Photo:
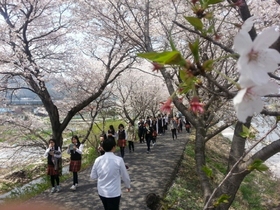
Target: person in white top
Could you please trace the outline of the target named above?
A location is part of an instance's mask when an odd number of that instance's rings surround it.
[[[121,197],[121,180],[123,181],[128,192],[130,192],[130,178],[124,163],[123,159],[120,157],[115,155],[114,153],[116,149],[116,142],[113,137],[109,137],[103,141],[103,147],[105,154],[96,158],[96,159],[92,168],[90,176],[91,179],[97,179],[97,187],[99,196],[103,204],[105,210],[119,210],[120,201]]]

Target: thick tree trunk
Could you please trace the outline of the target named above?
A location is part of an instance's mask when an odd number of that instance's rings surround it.
[[[227,203],[223,203],[218,205],[214,209],[220,210],[224,210],[228,209],[231,205],[235,198],[235,196],[240,186],[240,185],[245,177],[245,176],[250,172],[245,170],[245,168],[241,168],[237,165],[231,172],[220,188],[218,188],[215,194],[212,198],[208,209],[213,209],[213,205],[216,199],[220,197],[222,195],[226,195],[230,196]],[[246,139],[241,137],[239,134],[242,132],[242,128],[243,124],[239,122],[237,122],[234,132],[234,136],[232,140],[231,148],[229,156],[228,164],[228,168],[227,171],[230,172],[236,162],[241,158],[245,151],[245,147]],[[248,118],[247,122],[244,126],[249,127],[250,126],[251,118]]]
[[[216,199],[220,197],[222,195],[226,195],[230,196],[228,200],[228,202],[219,204],[217,207],[213,208],[209,208],[209,209],[222,210],[228,210],[235,198],[237,192],[242,182],[246,176],[247,175],[249,174],[249,171],[244,171],[243,169],[243,173],[235,173],[230,175],[221,187],[216,193],[215,196]]]
[[[204,171],[202,170],[205,165],[206,165],[205,156],[205,141],[206,131],[204,127],[205,126],[198,126],[196,129],[195,151],[196,170],[198,175],[201,182],[202,189],[204,198],[204,201],[207,201],[212,191],[209,179]]]

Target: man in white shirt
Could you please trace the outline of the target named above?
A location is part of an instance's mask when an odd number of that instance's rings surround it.
[[[121,195],[121,181],[122,179],[129,193],[130,191],[130,178],[125,166],[124,162],[122,158],[115,155],[114,153],[116,149],[116,143],[114,138],[109,137],[103,141],[103,147],[105,154],[96,158],[96,159],[92,168],[90,176],[91,179],[97,179],[97,183],[98,193],[101,200],[103,204],[105,210],[119,210],[119,207]]]

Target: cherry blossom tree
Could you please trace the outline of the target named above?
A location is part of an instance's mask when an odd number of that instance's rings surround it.
[[[28,0],[24,1],[3,1],[0,3],[1,25],[1,50],[0,54],[1,76],[1,90],[11,94],[11,98],[15,97],[19,89],[23,89],[27,90],[35,94],[42,102],[49,116],[50,126],[52,137],[56,139],[58,144],[62,145],[62,134],[73,117],[101,95],[107,86],[115,80],[121,72],[132,66],[134,58],[130,56],[132,52],[128,45],[123,44],[123,40],[119,33],[111,33],[111,39],[99,39],[100,35],[94,37],[92,31],[88,31],[88,23],[79,18],[80,13],[75,14],[78,4],[74,1],[61,1]],[[63,100],[56,100],[57,95],[63,96]],[[53,85],[51,90],[48,85],[52,83]],[[78,99],[75,95],[79,95]],[[96,41],[98,39],[98,46]]]
[[[197,167],[196,169],[201,180],[203,192],[206,201],[212,191],[210,182],[206,174],[202,169],[206,164],[205,149],[206,142],[225,128],[233,124],[236,120],[233,114],[233,109],[228,98],[233,97],[234,93],[228,91],[234,87],[223,75],[237,77],[237,73],[234,69],[234,59],[226,59],[227,53],[235,52],[230,48],[230,43],[226,46],[219,44],[212,39],[208,38],[203,42],[193,44],[192,49],[197,50],[194,45],[203,44],[204,58],[204,62],[216,58],[216,52],[218,57],[222,58],[220,63],[215,64],[217,69],[222,69],[223,73],[211,71],[207,72],[201,72],[191,62],[197,62],[199,58],[195,61],[190,60],[189,62],[182,61],[182,63],[188,63],[190,71],[179,71],[175,68],[161,68],[160,65],[153,68],[160,71],[167,85],[170,94],[177,109],[193,124],[196,129],[196,157]],[[185,20],[182,14],[187,13],[188,8],[184,1],[178,1],[169,3],[163,2],[145,1],[144,3],[137,1],[110,1],[108,9],[105,9],[106,4],[98,2],[88,2],[95,10],[91,12],[84,12],[84,13],[95,17],[99,16],[106,17],[106,23],[102,22],[102,26],[107,26],[110,30],[116,30],[123,35],[126,43],[129,43],[141,52],[149,52],[166,50],[171,39],[176,40],[176,47],[181,50],[185,58],[191,57],[192,52],[185,46],[188,42],[192,43],[196,40],[195,36],[198,32],[188,27],[191,32],[189,36],[184,36],[184,31],[188,29],[178,22]],[[204,114],[197,114],[189,111],[189,105],[197,104],[193,99],[193,95],[199,95],[200,99],[204,102]],[[167,54],[166,60],[170,58],[170,65],[174,64],[172,58],[177,58],[181,61],[181,57],[177,57],[178,53],[171,54],[169,58]],[[212,63],[210,62],[204,64],[210,71],[212,68]],[[223,119],[221,126],[216,126],[220,119]],[[183,99],[183,104],[178,96],[173,93],[178,93]],[[195,87],[198,87],[191,94],[187,93]],[[203,74],[201,78],[196,80],[196,76]],[[185,82],[186,86],[180,86],[181,82]],[[219,48],[226,49],[225,51],[218,51]],[[193,79],[189,79],[189,75],[193,75]],[[157,59],[155,63],[160,63]],[[187,37],[183,40],[182,41],[182,37]],[[171,18],[173,22],[169,21]]]
[[[150,77],[148,72],[146,73],[141,73],[134,71],[126,74],[119,78],[116,82],[116,98],[118,98],[116,105],[118,109],[118,113],[125,119],[133,124],[139,118],[151,115],[155,116],[158,114],[160,102],[164,100],[168,93],[162,81],[158,79],[158,76],[154,76]]]
[[[227,59],[230,57],[235,58],[236,56],[231,48],[232,44],[228,40],[229,46],[222,44],[221,30],[219,28],[223,27],[230,28],[234,31],[235,24],[230,25],[233,16],[229,15],[231,11],[230,10],[220,19],[216,17],[212,25],[206,22],[214,19],[212,14],[224,8],[225,4],[215,5],[223,1],[191,1],[190,4],[196,16],[197,17],[186,16],[186,21],[194,27],[193,29],[179,22],[175,22],[178,26],[187,31],[198,35],[198,38],[189,43],[189,48],[193,57],[191,61],[186,61],[183,53],[179,53],[176,42],[171,41],[171,51],[167,51],[159,53],[149,53],[139,54],[140,57],[147,58],[153,62],[157,62],[161,66],[172,66],[176,65],[180,66],[179,72],[188,72],[179,76],[179,92],[171,84],[170,76],[165,68],[161,68],[161,72],[168,81],[167,84],[173,99],[175,105],[187,118],[189,114],[186,110],[190,107],[192,111],[205,109],[197,113],[201,121],[208,116],[210,98],[215,97],[214,101],[216,101],[218,96],[222,96],[227,104],[232,97],[236,95],[234,102],[239,121],[236,125],[228,165],[228,173],[226,177],[214,191],[205,172],[202,168],[206,165],[204,149],[207,141],[206,134],[207,133],[206,126],[193,120],[190,120],[196,129],[196,157],[197,171],[200,178],[206,204],[204,209],[228,209],[235,197],[235,195],[243,179],[255,169],[259,170],[263,167],[261,163],[269,158],[279,152],[279,140],[275,139],[275,141],[252,154],[245,161],[245,158],[253,148],[265,138],[263,137],[259,140],[248,151],[245,146],[246,138],[252,138],[247,130],[244,136],[244,128],[249,129],[252,117],[255,112],[270,115],[278,116],[280,112],[272,109],[268,111],[268,106],[262,111],[263,104],[260,104],[260,97],[270,93],[270,97],[278,97],[279,86],[274,83],[267,84],[268,79],[272,78],[278,81],[277,72],[279,61],[279,53],[275,50],[268,48],[270,46],[278,47],[279,33],[273,28],[269,28],[258,36],[255,29],[251,30],[252,26],[249,22],[245,23],[237,35],[234,43],[240,56],[237,63],[237,69],[241,75],[237,74],[236,70],[233,66],[231,73],[227,67],[219,67],[217,61],[226,61],[227,65],[235,64],[235,60]],[[250,17],[249,8],[245,1],[228,1],[233,8],[237,7],[243,21]],[[213,44],[229,55],[226,60],[216,55],[210,57],[211,53],[205,47],[205,42],[209,45]],[[187,106],[177,99],[182,92],[188,96],[195,88],[195,98],[189,101]],[[261,71],[259,75],[255,74],[252,82],[252,74],[248,76],[249,72],[260,69],[261,66]],[[201,88],[208,89],[209,98],[204,98]],[[224,81],[215,76],[215,72],[227,79]],[[278,121],[276,118],[273,128],[274,130]],[[228,22],[226,26],[222,25],[224,21]],[[214,34],[215,40],[208,34]],[[235,93],[236,89],[240,90],[238,94]],[[260,87],[257,86],[261,83],[265,84]],[[232,84],[226,88],[225,84]],[[253,41],[248,41],[248,37],[252,39]],[[246,45],[241,44],[247,40]],[[265,67],[269,68],[263,73]],[[209,83],[213,85],[208,88]],[[231,21],[226,20],[231,17]],[[269,77],[266,73],[270,72]],[[270,130],[265,137],[272,131]],[[199,51],[202,47],[203,51]],[[214,113],[211,109],[210,113]]]

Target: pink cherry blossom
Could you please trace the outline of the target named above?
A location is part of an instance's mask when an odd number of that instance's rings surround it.
[[[161,112],[169,114],[170,113],[172,109],[172,104],[171,106],[172,100],[171,98],[168,98],[166,102],[161,102],[162,106],[161,105],[160,110]]]
[[[203,113],[204,111],[204,104],[200,102],[199,98],[197,97],[193,97],[191,101],[190,102],[190,108],[192,112],[197,113]]]

